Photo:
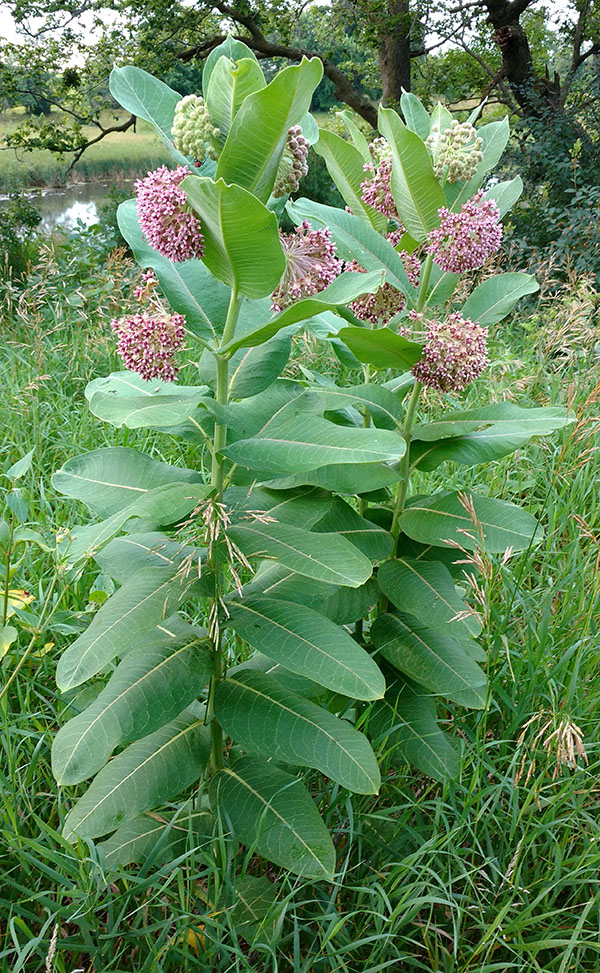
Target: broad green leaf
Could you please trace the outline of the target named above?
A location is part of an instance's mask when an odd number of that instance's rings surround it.
[[[424,140],[430,135],[431,121],[429,114],[416,95],[410,92],[403,91],[401,96],[400,105],[406,126],[423,140]]]
[[[379,587],[373,577],[358,588],[348,588],[344,586],[336,586],[310,579],[273,564],[258,574],[248,590],[255,591],[312,608],[340,626],[350,624],[365,616],[369,609],[377,602],[380,595]]]
[[[384,678],[375,662],[347,632],[311,608],[264,595],[251,595],[236,603],[229,602],[227,624],[252,646],[291,671],[307,677],[326,687],[355,699],[376,699],[383,695],[385,688]]]
[[[205,94],[206,105],[212,121],[226,137],[243,101],[247,96],[265,87],[266,83],[262,70],[255,58],[245,57],[235,61],[226,56],[221,56],[215,64]]]
[[[5,477],[12,481],[19,479],[31,469],[33,456],[35,451],[35,447],[9,467],[4,474]]]
[[[350,406],[359,407],[372,415],[377,426],[392,429],[397,428],[403,415],[402,400],[402,394],[397,394],[382,386],[370,383],[366,383],[350,387],[339,387],[334,385],[327,387],[313,385],[312,389],[318,392],[325,406],[325,411],[344,409]]]
[[[18,630],[10,625],[5,625],[0,627],[0,660],[4,658],[11,646],[18,639]]]
[[[344,139],[325,128],[320,128],[320,136],[314,151],[325,160],[329,174],[333,180],[341,195],[354,214],[368,221],[378,233],[383,233],[387,228],[387,218],[362,200],[361,183],[365,181],[364,158],[359,149]]]
[[[318,700],[324,693],[323,687],[311,679],[292,672],[279,663],[275,662],[262,653],[254,651],[246,661],[228,670],[228,675],[234,676],[239,672],[250,670],[266,673],[276,679],[278,683],[287,689],[301,696]]]
[[[540,288],[533,275],[518,273],[507,273],[493,276],[488,278],[478,285],[470,295],[463,307],[461,313],[466,318],[470,318],[483,326],[493,325],[502,319],[511,311],[518,300],[523,296],[534,293]]]
[[[199,404],[210,391],[206,386],[188,387],[168,383],[146,382],[146,387],[136,390],[134,384],[129,381],[130,373],[125,372],[94,381],[95,391],[91,391],[90,400],[90,411],[97,417],[119,428],[123,426],[130,428],[163,428],[168,429],[189,420],[193,420]],[[122,394],[127,388],[130,394]],[[119,390],[115,395],[115,384]]]
[[[59,785],[71,785],[90,777],[103,767],[119,744],[140,739],[172,720],[199,695],[212,674],[212,655],[206,643],[207,633],[191,626],[175,615],[144,636],[142,640],[129,651],[95,701],[82,712],[62,726],[54,740],[52,748],[52,770]]]
[[[335,866],[335,851],[331,838],[308,793],[300,781],[257,756],[245,756],[235,762],[234,767],[224,767],[213,779],[210,787],[211,801],[214,809],[223,815],[224,824],[231,826],[234,837],[266,859],[306,878],[331,879]]]
[[[352,141],[354,145],[360,153],[364,163],[368,164],[372,161],[368,143],[366,138],[358,126],[355,121],[356,115],[348,109],[336,112],[337,116],[342,118],[348,129]]]
[[[96,777],[88,789],[68,814],[62,831],[67,840],[94,838],[112,831],[124,823],[178,795],[199,778],[208,760],[210,752],[210,733],[202,720],[186,711],[175,720],[155,732],[132,744],[110,761]]]
[[[365,736],[324,709],[283,687],[271,676],[255,671],[247,670],[228,677],[220,684],[215,697],[215,714],[225,732],[245,749],[280,762],[315,768],[355,793],[376,793],[380,785],[380,775],[375,757]]]
[[[254,331],[250,331],[237,337],[222,350],[231,353],[240,348],[260,345],[283,329],[291,325],[311,318],[326,311],[343,313],[345,305],[366,293],[375,293],[383,283],[382,269],[368,273],[343,272],[326,288],[316,295],[297,302],[284,309]]]
[[[436,707],[434,698],[408,682],[398,679],[389,688],[384,699],[376,702],[371,709],[368,726],[370,738],[386,753],[390,752],[395,763],[409,763],[436,780],[444,781],[457,776],[460,768],[459,758],[447,736],[439,727],[436,717]]]
[[[132,65],[127,65],[123,68],[115,67],[111,72],[109,85],[111,94],[123,108],[140,118],[151,123],[165,145],[178,163],[185,165],[188,160],[173,145],[171,132],[175,108],[181,97],[178,93],[157,78]]]
[[[248,942],[252,942],[277,902],[278,886],[272,882],[265,876],[246,875],[236,878],[235,887],[235,904],[232,911],[232,918],[236,931],[240,935]]]
[[[195,471],[154,460],[145,454],[127,447],[103,447],[70,459],[52,478],[52,485],[60,493],[83,502],[94,512],[104,517],[118,512],[156,487],[172,483],[183,483],[198,484],[202,477]]]
[[[443,190],[434,175],[430,156],[421,138],[405,126],[400,117],[393,109],[379,108],[379,129],[388,142],[392,151],[393,160],[391,188],[400,218],[413,239],[419,242],[423,241],[430,230],[439,225],[438,209],[446,204]]]
[[[253,51],[241,41],[229,34],[228,33],[222,43],[212,50],[208,55],[204,63],[202,78],[202,89],[205,97],[209,86],[212,73],[220,58],[224,56],[235,62],[244,59],[252,59],[257,61],[256,57]]]
[[[403,457],[406,447],[405,442],[398,432],[390,430],[342,427],[316,415],[308,415],[293,403],[291,407],[282,410],[251,437],[233,444],[222,450],[223,454],[237,463],[266,474],[279,475],[296,473],[334,464],[369,464],[382,461],[395,461]]]
[[[497,183],[484,193],[484,199],[493,199],[497,204],[501,218],[509,212],[521,196],[523,189],[523,182],[520,176],[517,176],[511,180]]]
[[[394,540],[391,534],[361,516],[348,504],[337,497],[327,514],[314,526],[314,533],[337,533],[352,543],[364,554],[372,560],[382,560],[390,555],[394,547]]]
[[[518,506],[498,499],[468,494],[465,499],[468,504],[472,504],[477,523],[473,524],[473,519],[460,501],[458,493],[443,493],[420,499],[408,507],[400,518],[401,529],[410,537],[422,543],[446,548],[449,542],[457,543],[466,550],[473,550],[482,543],[478,530],[483,532],[484,546],[487,553],[501,553],[510,548],[517,551],[524,550],[540,541],[543,535],[542,529],[533,516]]]
[[[113,539],[102,550],[93,556],[102,572],[121,584],[131,575],[144,568],[156,566],[161,567],[173,566],[177,568],[186,558],[190,561],[190,569],[198,572],[202,553],[201,549],[186,545],[185,540],[172,539],[158,531],[126,534]],[[208,569],[203,565],[203,571]]]
[[[308,487],[293,491],[270,490],[263,487],[255,487],[250,491],[244,487],[230,487],[225,492],[225,501],[228,505],[230,517],[234,523],[248,518],[248,514],[258,512],[267,514],[269,519],[309,530],[327,513],[332,503],[331,496],[318,488]]]
[[[410,558],[399,558],[385,562],[378,570],[377,579],[382,592],[400,611],[414,616],[422,623],[460,640],[474,638],[480,634],[482,626],[479,620],[456,590],[451,574],[442,562],[417,560]]]
[[[388,241],[363,219],[342,209],[325,205],[302,198],[288,204],[287,209],[294,222],[299,224],[306,218],[314,228],[328,227],[336,244],[338,256],[347,261],[355,259],[367,271],[377,271],[384,270],[386,281],[406,295],[409,308],[416,298],[416,291],[409,281],[401,258],[398,253]]]
[[[217,166],[217,178],[244,188],[264,203],[268,200],[274,185],[280,158],[284,148],[288,131],[292,126],[301,124],[310,107],[312,96],[323,74],[323,68],[320,60],[303,58],[301,64],[289,66],[280,70],[266,87],[248,96],[242,104],[231,127]]]
[[[445,272],[433,262],[427,292],[427,307],[436,307],[446,302],[453,294],[460,279],[460,275],[450,272]]]
[[[345,327],[338,331],[337,336],[344,344],[348,346],[357,359],[378,369],[385,369],[392,368],[404,371],[411,368],[422,355],[422,346],[406,338],[387,327],[372,329],[353,327]]]
[[[250,192],[238,185],[229,185],[221,178],[215,182],[209,178],[189,175],[181,183],[190,203],[201,218],[205,249],[202,260],[213,275],[239,293],[250,298],[261,298],[273,292],[285,269],[285,258],[280,242],[276,217]]]
[[[323,466],[319,469],[296,474],[267,482],[266,486],[272,486],[276,489],[287,489],[296,488],[301,485],[313,485],[345,495],[352,495],[366,493],[381,489],[397,482],[400,477],[399,472],[384,463],[366,463],[364,464],[344,464]]]
[[[398,670],[435,694],[443,696],[465,706],[480,708],[485,705],[486,691],[486,677],[475,661],[468,656],[460,642],[440,630],[428,627],[413,616],[403,613],[379,615],[371,629],[371,637],[380,654]]]
[[[225,323],[230,295],[229,288],[214,277],[201,260],[190,260],[183,262],[171,262],[159,254],[150,247],[138,224],[136,200],[128,200],[119,206],[117,214],[119,229],[133,251],[137,261],[142,268],[153,268],[158,278],[161,289],[173,310],[184,315],[187,329],[194,335],[217,344]]]
[[[254,396],[270,386],[280,375],[289,360],[291,349],[291,333],[295,328],[285,329],[263,344],[257,347],[240,349],[240,354],[230,361],[229,374],[229,400],[233,401]]]
[[[186,852],[188,848],[201,847],[211,842],[214,828],[214,817],[210,812],[203,810],[183,812],[172,812],[141,815],[123,824],[106,840],[96,846],[103,853],[105,866],[108,871],[134,863],[142,863],[147,864],[150,860],[155,865],[174,860]]]
[[[372,575],[371,561],[346,539],[335,534],[316,534],[290,524],[275,522],[263,523],[260,518],[244,523],[238,523],[228,528],[228,536],[243,552],[247,557],[264,556],[275,558],[282,565],[300,574],[330,583],[358,587]]]
[[[196,582],[193,576],[187,579],[177,577],[172,567],[148,567],[133,576],[105,602],[94,617],[87,630],[66,649],[58,663],[57,672],[57,682],[62,692],[75,687],[98,673],[117,656],[123,657],[127,651],[148,632],[167,618],[186,600],[195,594],[203,594],[210,590],[212,580],[208,577]]]

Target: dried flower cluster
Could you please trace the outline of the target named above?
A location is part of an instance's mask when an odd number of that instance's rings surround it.
[[[207,155],[216,160],[218,155],[214,141],[220,137],[220,130],[213,124],[204,100],[201,96],[191,94],[181,99],[176,105],[172,128],[173,141],[176,148],[185,155],[195,160],[201,160]]]
[[[365,163],[363,168],[368,177],[361,183],[362,197],[363,201],[390,219],[399,220],[395,202],[391,192],[392,156],[388,143],[382,138],[376,138],[369,146],[373,162]]]
[[[432,151],[434,160],[434,173],[437,179],[445,178],[450,183],[469,180],[475,175],[477,168],[483,157],[482,149],[483,145],[482,139],[478,136],[475,127],[468,122],[460,123],[454,118],[449,126],[440,135],[438,127],[434,129],[424,143]]]
[[[461,391],[472,381],[480,375],[488,363],[487,344],[488,329],[455,312],[449,315],[444,321],[430,320],[426,322],[423,337],[424,343],[422,358],[412,367],[412,373],[416,379],[428,387],[443,391]],[[419,316],[411,312],[410,318],[418,320]]]
[[[179,314],[166,314],[160,315],[141,312],[112,321],[111,328],[118,335],[117,351],[127,369],[136,373],[146,380],[158,378],[168,382],[176,381],[178,370],[174,362],[176,354],[183,346],[185,338],[184,317]]]
[[[406,302],[405,295],[391,284],[386,282],[373,294],[364,294],[354,301],[348,306],[360,321],[377,325],[385,325],[397,314],[404,309]],[[420,273],[420,262],[417,256],[404,251],[398,251],[403,262],[409,281],[414,287],[418,286]],[[385,236],[392,246],[396,246],[404,234],[405,230],[402,226]],[[365,268],[360,265],[358,261],[354,260],[346,264],[345,270],[359,272],[365,272]]]
[[[483,191],[480,190],[472,199],[466,202],[458,213],[454,213],[442,206],[438,211],[441,221],[440,225],[428,234],[428,252],[439,266],[446,271],[460,273],[481,267],[487,258],[499,249],[502,238],[502,230],[499,211],[494,201],[483,199]]]
[[[272,310],[278,311],[301,299],[318,293],[331,283],[340,273],[343,265],[336,255],[336,249],[328,228],[314,230],[306,219],[289,234],[280,233],[281,243],[286,256],[286,268],[278,286],[272,294]]]
[[[288,132],[285,147],[280,162],[272,195],[277,198],[297,191],[300,181],[308,172],[307,160],[309,147],[309,141],[303,136],[301,126],[293,126]]]
[[[173,170],[164,165],[156,170],[149,172],[146,177],[137,181],[135,185],[139,223],[142,230],[152,248],[171,261],[178,262],[201,257],[204,251],[204,242],[200,220],[188,205],[186,194],[179,184],[190,172],[187,166],[180,166]]]

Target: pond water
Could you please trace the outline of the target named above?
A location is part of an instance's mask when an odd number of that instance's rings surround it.
[[[43,189],[32,192],[30,197],[41,212],[42,218],[40,229],[49,233],[60,227],[68,231],[73,229],[80,222],[86,227],[98,222],[100,211],[103,205],[109,201],[108,191],[114,184],[120,189],[129,189],[134,181],[123,180],[117,183],[107,182],[98,182],[68,186],[61,189]],[[8,197],[0,195],[0,212]]]

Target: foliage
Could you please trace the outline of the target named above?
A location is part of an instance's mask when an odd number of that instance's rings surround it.
[[[9,274],[17,278],[22,277],[26,270],[29,261],[37,255],[36,230],[41,220],[41,216],[38,209],[28,196],[19,192],[10,194],[9,201],[3,206],[0,224],[0,274],[5,276]]]
[[[417,417],[423,385],[413,376],[430,349],[417,330],[408,335],[388,325],[422,320],[431,306],[457,307],[481,329],[498,323],[537,284],[524,274],[499,274],[476,283],[467,297],[454,295],[459,275],[444,273],[426,251],[427,235],[440,224],[440,204],[459,212],[497,162],[509,136],[505,122],[480,127],[483,154],[468,182],[441,183],[433,176],[429,116],[413,96],[404,96],[405,124],[393,110],[380,109],[380,127],[392,156],[391,191],[407,252],[421,248],[420,283],[416,288],[377,211],[359,199],[366,142],[357,129],[350,144],[331,135],[323,153],[329,172],[351,212],[300,199],[287,210],[303,230],[302,247],[322,238],[303,221],[327,228],[351,269],[272,312],[266,299],[289,269],[271,195],[289,128],[300,124],[312,142],[318,134],[307,110],[322,73],[319,61],[284,68],[267,85],[250,50],[228,39],[206,64],[204,83],[209,108],[222,133],[220,157],[184,179],[188,220],[199,219],[204,248],[200,258],[175,264],[149,246],[138,224],[135,206],[122,204],[118,222],[141,267],[152,270],[140,292],[163,331],[184,313],[189,339],[200,346],[199,385],[174,384],[125,372],[91,382],[86,393],[93,414],[114,426],[180,436],[196,446],[192,466],[168,464],[130,447],[104,447],[69,460],[53,477],[56,490],[86,504],[99,521],[72,529],[58,546],[64,570],[75,580],[92,556],[113,588],[85,630],[63,652],[56,672],[59,688],[68,695],[90,681],[94,698],[62,726],[53,744],[53,770],[62,787],[94,778],[63,821],[67,840],[105,838],[98,851],[106,857],[146,826],[144,815],[197,785],[204,838],[223,828],[252,852],[304,878],[332,880],[337,864],[336,849],[297,768],[317,769],[341,788],[370,796],[380,791],[380,773],[373,745],[440,781],[455,776],[459,760],[452,742],[437,723],[435,696],[475,709],[486,703],[485,654],[476,640],[483,624],[454,583],[456,549],[476,565],[489,555],[530,550],[544,533],[530,512],[482,493],[462,493],[454,480],[432,494],[409,496],[412,469],[435,470],[445,460],[469,467],[497,458],[569,421],[561,409],[526,410],[510,404]],[[111,89],[126,108],[152,122],[178,163],[183,158],[170,139],[177,94],[137,68],[115,69]],[[289,356],[291,334],[305,327],[332,341],[342,361],[363,369],[360,382],[340,387],[308,371],[303,382],[279,377]],[[347,307],[384,286],[396,291],[400,314],[367,328]],[[491,191],[504,213],[520,193],[516,179]],[[438,131],[451,125],[451,116],[435,109]],[[234,645],[243,645],[244,662],[235,665]],[[146,854],[135,842],[128,859]]]

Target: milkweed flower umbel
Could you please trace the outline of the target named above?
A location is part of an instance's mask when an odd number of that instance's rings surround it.
[[[146,380],[159,379],[168,382],[176,381],[178,370],[174,362],[176,354],[183,346],[185,338],[185,319],[181,314],[159,315],[144,312],[123,317],[112,321],[111,327],[118,337],[117,351],[127,369],[136,373]]]
[[[349,304],[350,309],[358,319],[366,323],[384,325],[405,308],[406,300],[404,294],[390,283],[386,282],[374,293],[368,293],[361,296]],[[420,274],[420,262],[417,256],[404,251],[399,251],[409,281],[414,288],[418,285]],[[385,236],[394,248],[400,241],[405,232],[404,226],[400,227]],[[366,269],[354,260],[346,265],[345,270],[364,273]]]
[[[392,160],[391,150],[384,138],[376,138],[369,146],[373,162],[363,164],[363,169],[367,175],[365,179],[361,184],[361,195],[363,201],[390,219],[398,219],[398,214],[391,190]]]
[[[457,273],[468,271],[481,267],[487,258],[499,249],[502,238],[502,230],[499,211],[494,201],[484,199],[482,189],[474,197],[466,202],[458,213],[454,213],[442,206],[437,212],[441,220],[440,226],[429,232],[427,251],[438,265],[446,271]]]
[[[487,343],[488,329],[469,319],[463,319],[459,313],[451,313],[444,321],[430,320],[425,323],[423,353],[421,358],[412,368],[412,375],[425,386],[446,392],[463,390],[468,384],[479,376],[488,364]],[[419,320],[419,316],[411,312],[412,320]],[[413,333],[410,337],[418,337]]]
[[[280,161],[272,194],[276,199],[296,191],[302,178],[308,174],[308,166],[307,161],[309,145],[308,140],[304,137],[300,126],[294,126],[287,132],[286,144]]]
[[[190,259],[203,257],[204,243],[200,220],[189,206],[186,194],[179,184],[190,172],[187,166],[179,166],[174,171],[163,165],[135,183],[139,224],[152,248],[171,261],[180,262]]]
[[[213,124],[204,100],[201,96],[192,94],[186,96],[179,101],[175,108],[172,130],[173,141],[176,148],[185,155],[191,157],[195,160],[201,160],[207,155],[214,159],[218,158],[218,153],[215,148],[215,143],[221,135],[219,128]]]
[[[286,268],[278,286],[272,294],[272,310],[278,311],[303,298],[311,296],[323,290],[341,273],[343,262],[337,258],[335,246],[328,228],[314,229],[306,219],[289,234],[280,233],[280,239],[286,258]]]
[[[434,162],[433,167],[436,178],[441,179],[445,176],[446,180],[450,183],[469,180],[475,175],[477,168],[483,157],[482,149],[483,142],[473,125],[468,122],[459,123],[457,119],[453,119],[450,126],[440,134],[439,128],[434,127],[424,144],[432,151]]]

